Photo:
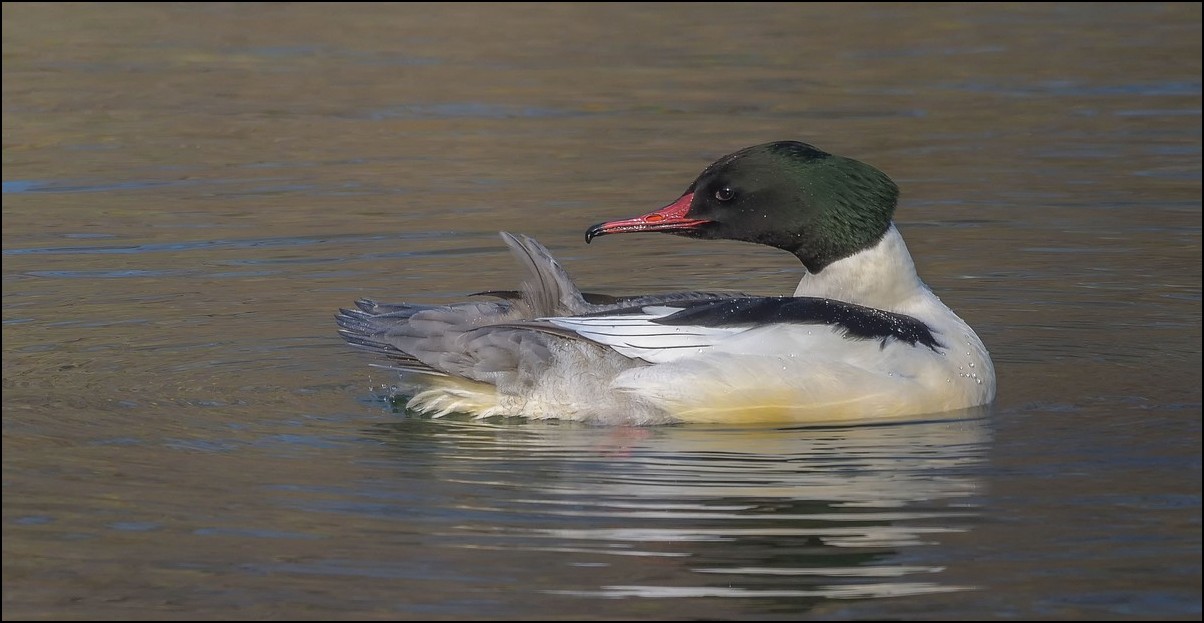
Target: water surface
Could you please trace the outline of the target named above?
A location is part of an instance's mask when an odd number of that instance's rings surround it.
[[[1200,618],[1201,36],[1199,4],[783,5],[398,5],[176,4],[78,5],[3,5],[3,577],[5,618],[483,618],[1196,619]],[[800,275],[791,257],[749,245],[636,235],[582,244],[586,226],[666,205],[715,157],[758,142],[795,138],[878,165],[904,189],[897,221],[927,282],[985,338],[999,371],[999,400],[989,408],[881,426],[760,428],[672,427],[637,429],[408,417],[388,400],[391,378],[340,342],[331,315],[358,297],[435,303],[514,284],[520,274],[495,232],[518,231],[543,240],[588,289],[620,295],[674,288],[789,293]]]

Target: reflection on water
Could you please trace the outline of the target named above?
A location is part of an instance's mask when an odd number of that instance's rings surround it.
[[[984,414],[961,413],[958,419],[860,427],[720,430],[694,427],[610,430],[565,424],[497,424],[412,418],[369,431],[386,444],[378,481],[341,492],[338,503],[308,505],[305,510],[391,518],[408,526],[416,519],[441,524],[430,536],[441,548],[502,552],[506,560],[544,559],[541,565],[628,568],[626,582],[543,589],[556,594],[590,597],[654,597],[867,598],[965,590],[974,588],[942,575],[943,568],[906,556],[909,551],[939,542],[944,534],[971,530],[979,515],[973,498],[980,493],[974,473],[984,460],[991,439]],[[415,480],[440,482],[429,499],[413,498],[405,484]],[[656,574],[633,572],[641,564],[617,559],[655,559]]]

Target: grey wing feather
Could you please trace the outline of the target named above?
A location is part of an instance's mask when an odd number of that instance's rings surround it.
[[[501,232],[501,237],[510,248],[514,256],[527,271],[529,277],[522,284],[522,298],[514,304],[530,319],[546,316],[582,313],[591,307],[584,299],[568,274],[542,244],[527,236]]]
[[[505,336],[489,337],[476,331],[512,316],[508,304],[489,302],[438,306],[394,304],[369,307],[391,310],[384,313],[375,314],[368,311],[343,309],[336,317],[340,333],[349,344],[385,357],[392,366],[406,371],[448,374],[483,381],[493,381],[496,373],[515,361],[504,353],[505,349],[522,341]]]
[[[556,329],[533,330],[518,323],[547,315],[572,315],[588,311],[593,307],[586,302],[568,274],[542,245],[530,237],[502,232],[501,236],[528,274],[520,291],[493,291],[481,293],[504,299],[499,302],[464,303],[444,306],[401,303],[381,303],[369,300],[357,301],[358,310],[342,310],[337,317],[341,335],[352,345],[384,356],[394,367],[415,372],[437,372],[493,383],[508,383],[546,363],[550,357],[547,342],[553,334],[569,338],[567,333]]]
[[[642,305],[731,298],[739,294],[688,292],[620,298],[591,295],[588,302],[566,272],[545,247],[530,237],[502,232],[501,236],[528,274],[520,291],[492,291],[484,293],[504,300],[446,305],[421,305],[405,303],[381,303],[366,299],[356,301],[357,309],[342,309],[336,317],[340,333],[350,345],[384,357],[390,366],[407,372],[452,375],[495,384],[526,383],[552,360],[549,344],[557,340],[587,341],[605,347],[578,334],[538,319],[556,316],[572,316]]]

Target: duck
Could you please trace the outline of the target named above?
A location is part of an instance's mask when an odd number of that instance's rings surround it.
[[[972,328],[939,299],[921,279],[894,220],[900,190],[886,174],[871,165],[796,141],[775,141],[738,150],[708,165],[674,202],[641,216],[603,222],[586,229],[585,243],[610,235],[659,232],[703,240],[734,240],[770,246],[793,255],[801,265],[801,279],[792,294],[775,296],[695,291],[619,297],[581,291],[548,249],[529,236],[501,232],[501,237],[527,274],[519,289],[476,292],[488,298],[442,305],[383,303],[364,298],[335,315],[340,335],[351,345],[384,359],[376,365],[398,371],[396,390],[412,413],[439,417],[456,412],[478,418],[513,417],[578,421],[601,425],[862,423],[950,412],[988,404],[995,398],[996,378],[989,352]]]

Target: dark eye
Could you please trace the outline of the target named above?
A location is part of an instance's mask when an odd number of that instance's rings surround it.
[[[734,197],[735,193],[730,187],[725,186],[717,190],[714,195],[717,200],[724,202],[731,200]]]

